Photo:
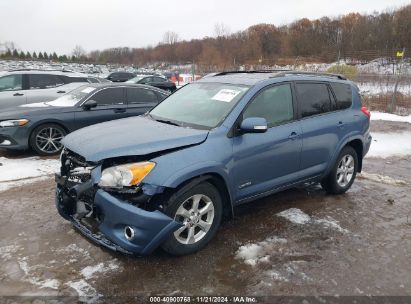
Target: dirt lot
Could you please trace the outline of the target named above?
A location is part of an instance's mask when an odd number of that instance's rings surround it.
[[[59,217],[54,207],[53,178],[0,192],[1,211],[0,218],[0,295],[79,295],[83,296],[114,295],[303,295],[411,295],[411,156],[399,158],[365,158],[364,175],[358,178],[349,192],[339,196],[328,196],[316,185],[291,190],[239,207],[235,219],[223,224],[216,237],[205,250],[193,255],[184,257],[170,257],[159,250],[149,257],[141,258],[132,258],[107,251],[88,241],[72,228],[70,223]],[[411,129],[410,124],[398,123],[373,122],[372,130],[397,132]]]

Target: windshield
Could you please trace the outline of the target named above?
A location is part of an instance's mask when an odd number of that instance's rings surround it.
[[[45,104],[57,107],[70,107],[74,106],[83,98],[93,91],[96,90],[96,87],[86,86],[82,86],[50,102],[48,102]]]
[[[178,125],[204,128],[209,129],[213,128],[219,125],[249,88],[248,86],[236,85],[217,83],[194,83],[185,86],[171,95],[156,107],[149,113],[153,119],[171,122]]]

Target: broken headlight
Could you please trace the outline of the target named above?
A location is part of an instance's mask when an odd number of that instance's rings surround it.
[[[98,184],[101,187],[118,188],[134,186],[138,185],[149,173],[154,168],[155,164],[154,162],[139,162],[137,163],[133,163],[115,166],[104,169],[101,176],[100,180]]]

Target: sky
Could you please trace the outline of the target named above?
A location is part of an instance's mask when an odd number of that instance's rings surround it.
[[[254,24],[267,23],[283,25],[304,17],[314,19],[324,16],[334,17],[352,12],[369,13],[395,9],[411,3],[411,1],[397,0],[345,0],[341,1],[307,0],[189,0],[74,0],[0,0],[0,42],[13,41],[17,47],[25,51],[37,51],[56,52],[60,54],[71,54],[76,45],[80,45],[87,51],[121,46],[136,47],[155,46],[162,40],[165,32],[170,31],[176,32],[180,39],[187,40],[215,35],[215,24],[222,23],[232,32],[243,30]]]

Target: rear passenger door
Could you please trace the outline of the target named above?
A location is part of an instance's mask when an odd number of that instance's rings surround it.
[[[59,88],[65,85],[64,79],[58,75],[46,74],[28,74],[28,79],[27,102],[28,103],[33,103],[51,101],[66,93],[65,89]]]
[[[75,112],[76,127],[79,128],[98,123],[126,117],[130,116],[127,111],[127,105],[125,99],[125,87],[109,87],[104,89],[103,89],[90,96],[87,100],[92,100],[96,101],[97,105],[96,107],[87,110],[80,106],[77,109],[76,114]]]
[[[301,121],[302,133],[301,174],[305,177],[313,177],[322,174],[326,169],[339,142],[344,134],[343,128],[345,123],[339,112],[334,111],[335,109],[334,99],[328,83],[324,82],[295,82],[296,93],[299,105]]]
[[[161,94],[155,91],[144,88],[126,88],[126,95],[128,110],[130,116],[140,115],[145,113],[155,106],[164,99]]]

